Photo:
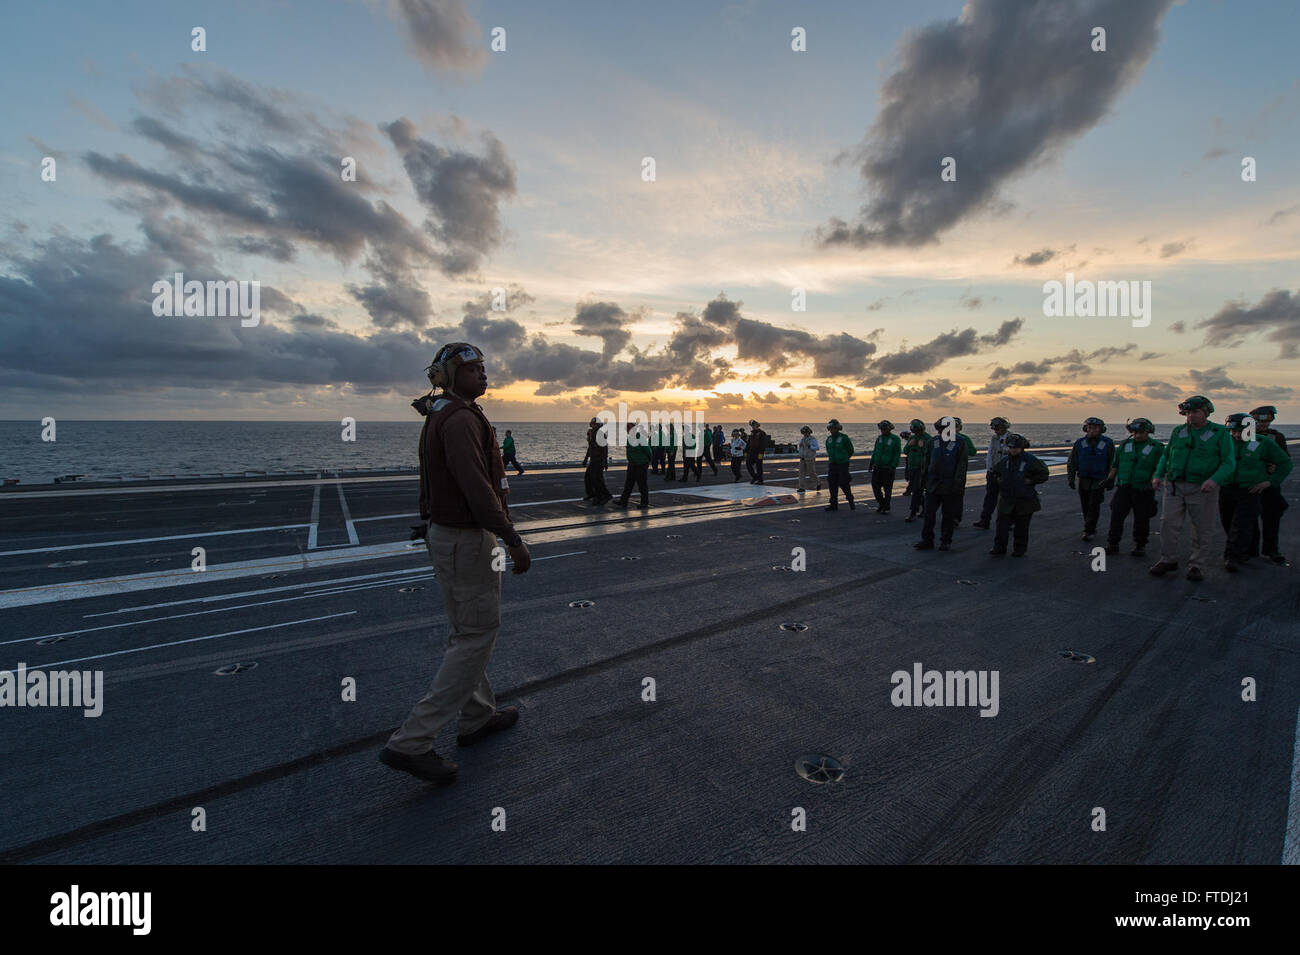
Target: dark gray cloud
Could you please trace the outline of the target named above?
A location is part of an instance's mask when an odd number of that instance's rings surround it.
[[[1240,392],[1246,390],[1246,386],[1230,378],[1227,373],[1225,366],[1217,366],[1206,370],[1190,369],[1189,374],[1194,390],[1201,392],[1221,391]]]
[[[1150,351],[1146,351],[1137,359],[1140,361],[1147,361],[1156,359],[1164,356],[1164,353],[1158,353]]]
[[[864,387],[879,387],[899,376],[924,374],[950,359],[973,354],[1006,345],[1023,326],[1023,319],[1005,320],[994,333],[981,335],[973,328],[942,333],[924,344],[900,350],[870,361],[865,374],[858,384]]]
[[[414,126],[404,117],[382,127],[397,150],[418,196],[430,214],[425,229],[447,247],[439,256],[442,271],[450,276],[475,271],[485,256],[502,242],[499,204],[516,194],[516,171],[500,141],[490,133],[483,133],[484,156],[448,150],[417,136]]]
[[[1013,265],[1020,265],[1028,267],[1035,267],[1044,264],[1053,259],[1060,253],[1056,250],[1045,248],[1036,252],[1023,256],[1017,255],[1013,260]]]
[[[979,310],[983,305],[983,296],[970,296],[970,290],[968,290],[960,296],[958,300],[959,304],[970,310]]]
[[[287,386],[344,385],[368,392],[417,386],[433,349],[429,342],[412,333],[377,332],[365,338],[331,330],[327,318],[287,312],[295,303],[270,286],[262,286],[262,322],[256,327],[242,328],[237,318],[159,318],[152,314],[152,283],[179,263],[189,277],[198,277],[190,262],[175,262],[148,243],[138,250],[125,247],[106,234],[87,239],[56,236],[37,243],[28,254],[6,256],[4,275],[0,276],[0,370],[8,382],[46,390],[70,389],[157,393],[162,389],[204,386],[273,391]],[[289,319],[287,328],[280,328],[271,317],[278,313]]]
[[[1193,240],[1189,239],[1165,243],[1161,246],[1160,257],[1161,259],[1174,257],[1182,253],[1191,245]]]
[[[1177,387],[1170,383],[1158,380],[1144,382],[1140,385],[1141,393],[1146,397],[1153,400],[1162,400],[1175,401],[1180,400],[1183,396]]]
[[[488,56],[481,27],[468,12],[462,0],[396,0],[394,7],[403,26],[407,47],[426,69],[439,72],[475,72],[481,69]]]
[[[854,224],[835,217],[816,232],[823,245],[914,246],[930,243],[970,213],[996,206],[1001,185],[1093,127],[1112,107],[1122,90],[1137,79],[1156,46],[1158,24],[1174,0],[1077,0],[1066,5],[1052,0],[967,0],[960,17],[937,22],[907,33],[899,44],[899,67],[880,88],[878,115],[854,158],[870,194]],[[1107,29],[1107,52],[1090,50],[1090,30],[1099,24]],[[957,160],[957,181],[940,181],[940,161],[949,155]]]
[[[1127,356],[1137,349],[1136,344],[1132,343],[1122,347],[1105,346],[1086,353],[1076,348],[1064,354],[1036,361],[1022,361],[1010,366],[998,366],[993,369],[986,384],[972,391],[975,395],[986,395],[1001,394],[1013,388],[1036,384],[1044,377],[1055,370],[1060,372],[1061,381],[1069,381],[1083,375],[1091,375],[1094,365],[1112,358]]]
[[[602,357],[607,360],[618,354],[632,339],[631,327],[640,319],[640,314],[629,314],[616,304],[608,302],[591,302],[577,305],[572,327],[578,334],[600,338],[603,342]]]
[[[1243,303],[1227,303],[1212,317],[1196,324],[1195,328],[1206,329],[1204,345],[1220,347],[1236,347],[1252,334],[1267,332],[1265,340],[1279,344],[1281,358],[1296,358],[1300,353],[1300,295],[1294,295],[1288,290],[1271,290],[1255,306],[1248,306]]]
[[[962,392],[961,387],[955,384],[947,378],[935,380],[928,380],[924,386],[917,388],[898,387],[893,389],[883,388],[876,391],[876,399],[882,401],[896,400],[927,401],[955,396]]]

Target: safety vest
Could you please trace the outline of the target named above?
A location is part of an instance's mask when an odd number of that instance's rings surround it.
[[[1075,444],[1077,455],[1077,475],[1082,478],[1095,479],[1104,479],[1109,471],[1111,450],[1114,442],[1106,435],[1101,435],[1094,446],[1087,437],[1078,439]]]
[[[960,439],[945,443],[939,435],[932,439],[930,449],[930,476],[942,482],[953,479],[956,473],[959,451],[963,444]]]

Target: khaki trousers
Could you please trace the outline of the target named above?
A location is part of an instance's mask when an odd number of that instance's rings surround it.
[[[1166,482],[1163,492],[1161,528],[1160,560],[1178,563],[1184,518],[1188,519],[1191,525],[1190,536],[1191,549],[1188,565],[1203,570],[1218,521],[1218,507],[1219,489],[1209,492],[1201,492],[1199,484],[1182,481]]]
[[[799,473],[797,489],[802,490],[807,490],[815,488],[818,483],[816,472],[816,463],[815,459],[811,460],[801,458],[799,462]]]
[[[437,733],[458,714],[458,734],[470,734],[485,725],[495,711],[495,698],[485,672],[499,632],[500,618],[501,573],[493,569],[493,548],[497,546],[496,536],[487,530],[450,528],[430,522],[427,529],[426,544],[441,589],[450,632],[448,646],[428,693],[416,703],[403,725],[388,739],[387,748],[413,756],[432,750]],[[504,553],[498,566],[504,566]]]

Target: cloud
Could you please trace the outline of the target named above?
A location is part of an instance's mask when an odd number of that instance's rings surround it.
[[[870,194],[853,225],[836,216],[816,232],[821,245],[916,246],[931,243],[969,214],[995,206],[1002,184],[1092,128],[1112,107],[1122,90],[1136,80],[1155,48],[1160,20],[1174,0],[1078,0],[1067,5],[1045,0],[967,0],[959,18],[935,22],[906,34],[899,47],[899,66],[880,89],[878,115],[854,158]],[[1099,23],[1107,27],[1107,52],[1094,53],[1089,44],[1091,29]],[[956,182],[940,181],[940,160],[951,155],[957,162]]]
[[[1165,243],[1161,246],[1160,258],[1170,258],[1179,255],[1191,245],[1193,240],[1190,239]]]
[[[858,384],[864,387],[878,387],[898,377],[923,374],[952,358],[973,354],[1006,345],[1023,326],[1023,319],[1018,318],[1002,322],[996,332],[979,336],[974,328],[970,328],[943,333],[921,345],[903,349],[870,361],[865,374]]]
[[[1024,256],[1016,255],[1013,261],[1012,265],[1020,265],[1028,267],[1035,267],[1046,263],[1057,257],[1061,253],[1056,250],[1045,248],[1035,252]]]
[[[935,380],[928,380],[925,385],[919,388],[912,388],[900,387],[893,389],[883,388],[876,390],[876,398],[881,401],[902,400],[925,401],[954,396],[962,392],[962,388],[946,378]]]
[[[1280,209],[1271,214],[1266,224],[1272,225],[1295,213],[1300,210],[1300,204],[1290,206]]]
[[[1184,334],[1186,330],[1186,322],[1181,320],[1170,324],[1170,330],[1177,334]]]
[[[1212,160],[1229,154],[1230,150],[1223,147],[1216,147],[1207,151],[1203,156],[1203,160]]]
[[[603,344],[602,357],[608,360],[622,350],[631,340],[632,334],[630,329],[640,318],[640,314],[629,314],[616,304],[608,302],[594,302],[577,305],[573,326],[578,334],[601,338]]]
[[[958,299],[959,304],[971,310],[977,310],[981,308],[983,304],[983,298],[980,296],[971,296],[969,288],[966,292],[961,295]]]
[[[1223,391],[1239,392],[1246,390],[1246,386],[1228,377],[1225,366],[1217,366],[1203,371],[1195,369],[1189,370],[1189,375],[1192,381],[1194,390],[1198,392]]]
[[[402,24],[407,47],[421,64],[429,71],[471,73],[481,70],[487,59],[488,53],[481,39],[481,27],[469,13],[461,0],[395,0],[390,7]]]
[[[1158,353],[1149,351],[1145,351],[1138,359],[1140,361],[1147,361],[1156,359],[1164,356],[1163,353]]]
[[[1156,380],[1143,382],[1140,386],[1141,392],[1145,397],[1154,400],[1163,400],[1174,401],[1179,400],[1184,396],[1173,384],[1163,381]]]
[[[397,150],[418,197],[430,213],[424,228],[447,247],[439,256],[441,270],[448,275],[459,275],[477,269],[482,259],[502,241],[502,231],[499,216],[500,203],[516,194],[516,172],[500,141],[490,133],[483,133],[484,156],[444,149],[427,140],[418,138],[413,124],[404,117],[382,127]]]
[[[1255,306],[1248,306],[1243,303],[1227,303],[1212,317],[1196,324],[1196,328],[1206,329],[1204,344],[1208,346],[1237,347],[1250,335],[1260,332],[1267,332],[1265,340],[1280,344],[1280,358],[1295,358],[1300,355],[1300,295],[1294,295],[1288,290],[1274,290],[1268,292]]]
[[[1085,353],[1078,349],[1073,349],[1065,354],[1036,361],[1021,361],[1009,367],[999,365],[993,369],[986,384],[972,391],[976,395],[988,395],[1001,394],[1013,387],[1024,387],[1038,383],[1044,376],[1057,369],[1062,371],[1061,379],[1066,381],[1092,373],[1093,365],[1114,358],[1128,355],[1138,347],[1131,343],[1123,347],[1107,346]]]

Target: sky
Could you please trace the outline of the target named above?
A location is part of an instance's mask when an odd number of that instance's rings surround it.
[[[405,420],[440,344],[468,340],[487,353],[487,413],[503,420],[585,420],[600,409],[689,409],[766,421],[1006,415],[1014,421],[1173,419],[1182,396],[1208,394],[1221,416],[1270,402],[1283,425],[1300,411],[1300,73],[1293,64],[1300,8],[1293,0],[1046,0],[583,3],[546,4],[457,0],[72,1],[10,8],[0,54],[0,418]],[[258,282],[257,324],[224,315],[157,316],[155,282]],[[1149,313],[1048,315],[1046,284],[1124,282],[1150,289]]]

